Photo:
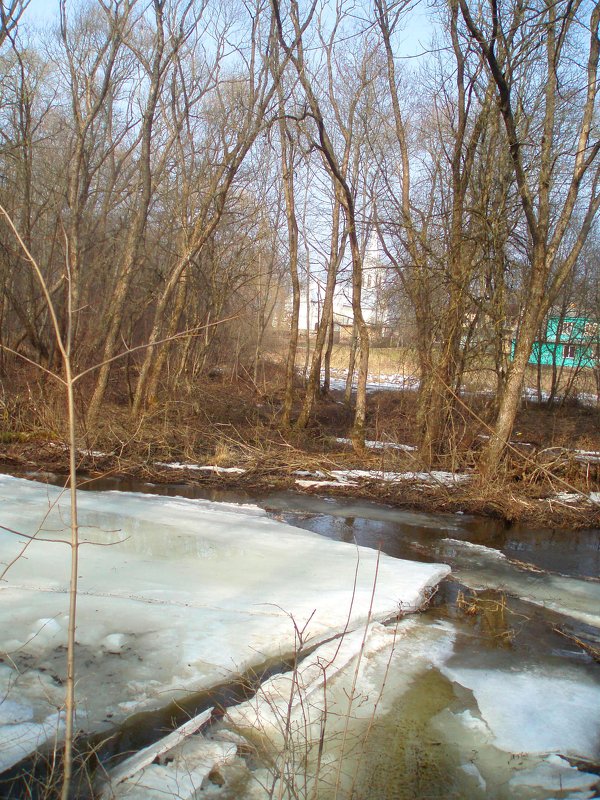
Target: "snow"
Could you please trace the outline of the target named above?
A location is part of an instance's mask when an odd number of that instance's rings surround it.
[[[365,441],[365,446],[372,449],[393,449],[407,452],[416,451],[417,447],[410,445],[386,441],[372,440]],[[351,445],[352,441],[351,439],[342,437],[336,437],[335,441],[342,444]]]
[[[588,504],[595,505],[600,505],[600,492],[591,492],[588,494],[577,492],[559,492],[546,500],[550,503],[555,502],[563,503],[569,505],[584,505]]]
[[[316,480],[297,479],[296,484],[304,488],[346,486],[356,486],[356,480],[365,480],[387,482],[412,482],[416,484],[451,486],[472,480],[470,475],[434,470],[427,472],[390,472],[383,470],[371,470],[348,469],[344,470],[331,470],[327,472],[318,471],[314,473],[304,471],[295,473],[308,477],[312,475]]]
[[[296,479],[295,484],[302,488],[323,488],[330,487],[338,488],[342,485],[346,487],[357,487],[358,483],[349,481],[345,481],[343,484],[338,481],[316,480]]]
[[[329,474],[342,483],[348,478],[362,478],[368,480],[378,480],[392,482],[411,481],[428,484],[433,484],[452,485],[471,480],[469,475],[436,470],[425,472],[389,472],[382,470],[365,470],[351,469],[349,470],[332,470]]]
[[[577,503],[587,500],[587,496],[583,494],[579,493],[562,492],[558,492],[550,498],[548,498],[549,502],[555,501],[570,504]]]
[[[384,390],[417,390],[420,385],[420,381],[418,377],[401,373],[369,373],[367,377],[367,391],[370,392]],[[347,374],[347,370],[336,370],[331,373],[330,388],[344,391],[346,386]],[[356,379],[353,383],[353,389],[356,389]]]
[[[112,456],[115,453],[95,450],[87,448],[81,448],[76,451],[78,455],[97,458],[103,458]],[[67,451],[69,450],[69,445],[63,443],[50,442],[47,444],[51,447],[58,448]]]
[[[579,461],[589,462],[593,462],[595,463],[600,462],[600,451],[591,451],[575,449],[571,451],[575,454],[575,459]]]
[[[176,462],[156,462],[156,466],[172,469],[183,469],[193,471],[200,471],[209,472],[215,474],[244,474],[247,470],[237,467],[222,467],[215,465],[200,465],[192,463]]]
[[[272,519],[258,507],[121,492],[79,492],[80,550],[77,644],[78,727],[84,731],[101,730],[133,713],[166,705],[171,700],[232,679],[249,669],[294,651],[295,625],[306,626],[306,641],[313,644],[365,623],[372,602],[372,618],[381,619],[418,608],[433,587],[450,571],[445,565],[423,564],[379,556],[372,550],[330,540]],[[55,487],[0,475],[0,524],[36,538],[30,541],[5,531],[0,531],[0,562],[9,563],[28,545],[24,555],[9,570],[0,586],[0,614],[8,621],[0,631],[0,649],[9,652],[15,668],[2,664],[4,696],[30,707],[34,724],[47,726],[47,719],[64,702],[64,647],[67,635],[69,565],[68,496]],[[6,765],[16,755],[8,755],[14,732],[9,724],[0,729],[0,749]],[[38,745],[43,731],[24,730],[31,749]]]
[[[600,505],[600,492],[590,492],[589,494],[585,494],[582,492],[558,492],[551,497],[547,498],[547,503],[564,503],[567,505]]]

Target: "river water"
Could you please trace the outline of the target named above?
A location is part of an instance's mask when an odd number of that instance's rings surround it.
[[[151,485],[137,481],[105,479],[89,485],[95,490],[112,489],[231,502],[252,502],[263,507],[271,516],[332,539],[374,548],[395,557],[426,562],[444,562],[452,567],[452,576],[442,582],[428,609],[419,615],[416,647],[422,650],[425,666],[415,671],[396,658],[390,669],[406,674],[405,685],[390,709],[371,726],[355,775],[355,800],[450,798],[484,798],[536,800],[597,797],[600,768],[600,670],[593,657],[600,647],[600,530],[569,531],[507,527],[497,521],[457,514],[443,515],[412,512],[363,501],[283,492],[252,497],[232,491],[207,491],[187,485]],[[136,742],[129,725],[126,743]],[[218,797],[236,797],[222,789]],[[332,796],[322,787],[320,797]],[[410,658],[410,635],[405,656]]]

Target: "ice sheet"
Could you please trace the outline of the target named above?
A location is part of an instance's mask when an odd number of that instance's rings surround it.
[[[435,555],[450,560],[457,579],[473,590],[488,588],[506,592],[534,604],[573,618],[595,627],[600,627],[600,582],[546,573],[536,573],[518,568],[512,564],[497,550],[453,539],[444,539],[437,544]]]
[[[377,552],[327,539],[271,519],[258,507],[118,492],[81,492],[79,498],[81,534],[77,642],[78,727],[88,731],[101,729],[136,711],[165,705],[173,698],[223,682],[271,658],[294,650],[294,625],[307,626],[306,640],[316,642],[366,621],[371,603],[374,620],[417,608],[433,586],[447,574],[449,567],[398,560],[382,555],[377,569]],[[0,646],[19,669],[7,679],[8,699],[31,706],[34,722],[41,722],[62,703],[69,580],[68,498],[55,487],[2,475],[0,479],[0,525],[38,538],[28,544],[25,554],[10,569],[0,589],[0,612],[5,621],[0,634]],[[4,530],[0,534],[0,561],[10,564],[28,541]],[[5,742],[10,736],[8,725],[0,734]]]
[[[483,720],[491,732],[493,745],[510,753],[558,753],[594,761],[600,756],[600,685],[587,678],[585,674],[566,668],[525,669],[518,671],[465,668],[448,663],[441,668],[448,679],[472,691]]]
[[[582,791],[589,790],[598,782],[598,775],[586,773],[575,768],[565,759],[555,755],[549,755],[538,766],[529,770],[517,773],[510,781],[510,786],[514,788],[522,786],[532,786],[556,792],[578,790]],[[591,792],[583,796],[593,797],[595,793]]]
[[[245,736],[249,744],[258,748],[259,756],[267,766],[252,773],[242,798],[281,796],[286,797],[339,797],[364,796],[360,788],[354,793],[355,783],[366,766],[365,741],[373,722],[389,714],[397,700],[408,691],[416,678],[436,666],[441,666],[452,655],[454,634],[450,626],[425,624],[409,618],[395,628],[372,624],[367,631],[358,630],[346,636],[341,643],[331,642],[320,646],[301,663],[297,671],[275,676],[264,683],[255,697],[229,710],[216,737],[232,732]],[[338,793],[331,791],[339,783]]]

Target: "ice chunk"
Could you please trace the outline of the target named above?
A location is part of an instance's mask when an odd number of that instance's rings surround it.
[[[163,764],[151,764],[133,777],[102,797],[117,800],[167,800],[172,797],[181,800],[196,800],[199,796],[202,785],[214,768],[232,759],[236,753],[236,746],[213,742],[207,742],[198,736],[198,741],[193,743],[200,752],[195,754],[195,758],[176,755],[173,760]],[[198,746],[200,741],[202,742],[201,751]]]
[[[526,601],[549,609],[563,615],[572,617],[592,626],[600,627],[600,582],[590,581],[542,572],[536,573],[518,568],[496,550],[454,539],[443,539],[437,545],[437,555],[451,561],[454,574],[459,581],[473,590],[489,588],[514,595]]]
[[[485,792],[487,787],[486,781],[485,781],[476,765],[470,762],[465,764],[461,765],[461,769],[468,775],[472,776],[476,781],[479,788]]]
[[[147,788],[156,788],[151,784],[157,774],[151,765],[158,759],[167,763],[181,760],[172,755],[176,750],[179,755],[182,741],[196,732],[199,728],[210,720],[213,709],[210,708],[191,719],[159,741],[144,748],[120,764],[109,773],[107,781],[102,789],[101,798],[138,796],[137,791],[141,785]],[[216,749],[218,756],[213,752],[209,757],[206,746],[202,751],[202,757],[198,758],[198,745],[194,750],[196,758],[193,766],[189,762],[185,763],[185,775],[189,777],[194,773],[194,780],[187,784],[190,792],[199,787],[202,781],[218,757],[222,757],[226,749],[220,744]],[[171,770],[167,770],[164,776],[167,784],[173,780],[178,780],[179,763]],[[198,767],[202,763],[202,773],[198,774]],[[227,751],[236,751],[235,746]]]
[[[118,654],[122,652],[127,642],[127,636],[121,633],[114,633],[107,636],[102,640],[101,645],[107,652],[114,654]]]
[[[578,790],[582,791],[589,790],[599,781],[598,775],[581,771],[573,766],[565,759],[556,755],[550,755],[539,763],[536,767],[518,772],[510,781],[510,785],[513,789],[522,786],[537,787],[558,793],[566,791]],[[593,797],[593,792],[585,796]]]
[[[328,796],[326,787],[340,785],[339,797],[350,796],[358,778],[365,779],[361,771],[366,768],[365,741],[375,720],[390,714],[395,702],[409,690],[414,680],[429,671],[434,664],[442,665],[452,655],[454,632],[449,626],[425,624],[409,619],[400,623],[397,628],[372,624],[367,631],[359,630],[344,636],[342,640],[321,645],[300,664],[297,670],[272,677],[262,685],[254,698],[228,710],[224,722],[225,734],[231,729],[244,735],[250,744],[254,744],[267,767],[252,774],[253,782],[243,798],[279,796],[278,791],[282,788],[284,797],[299,796]],[[356,796],[364,796],[359,787]],[[224,735],[222,729],[214,735]]]
[[[33,711],[31,707],[5,698],[0,701],[0,725],[12,725],[25,722],[30,722],[33,718]]]
[[[492,734],[495,746],[510,753],[547,753],[554,752],[592,760],[599,756],[600,726],[600,685],[587,678],[585,674],[565,669],[525,669],[518,671],[467,668],[450,664],[442,666],[442,672],[451,680],[472,691],[482,717]]]
[[[458,553],[465,550],[469,551],[472,554],[476,554],[491,559],[505,560],[506,556],[498,550],[489,547],[464,540],[460,540],[449,538],[445,538],[440,541],[443,547],[452,555],[454,551]]]
[[[0,773],[6,770],[29,755],[47,742],[62,738],[64,725],[57,714],[52,714],[42,723],[26,721],[15,724],[1,725],[0,730]]]

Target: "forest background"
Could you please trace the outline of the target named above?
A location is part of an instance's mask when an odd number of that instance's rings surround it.
[[[49,375],[63,369],[47,301],[50,296],[77,377],[78,436],[88,457],[95,452],[146,465],[171,458],[269,464],[283,453],[290,465],[337,450],[330,437],[348,433],[354,450],[336,456],[365,463],[365,438],[409,443],[411,466],[475,470],[481,488],[502,481],[547,481],[548,449],[570,445],[597,449],[598,363],[530,365],[531,348],[545,337],[550,318],[561,333],[574,316],[597,325],[599,244],[595,218],[599,203],[598,69],[600,4],[585,1],[395,2],[214,2],[208,0],[101,0],[85,3],[60,1],[42,23],[34,4],[12,0],[2,3],[0,141],[0,335],[5,458],[44,461],[66,434],[62,389]],[[589,489],[598,479],[589,462],[566,465],[560,452],[562,476]],[[374,372],[395,377],[403,392],[367,394]],[[524,389],[538,401],[534,410],[523,406]],[[344,395],[332,393],[336,377],[346,380]],[[48,296],[30,267],[39,264]],[[514,444],[525,431],[529,451]]]

